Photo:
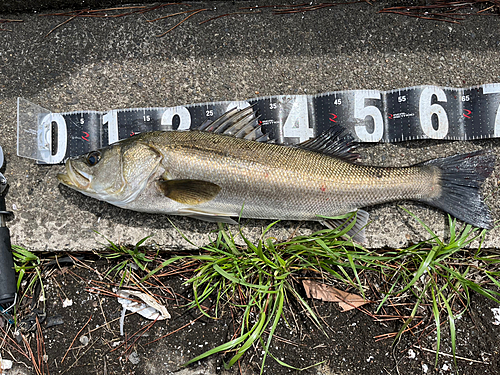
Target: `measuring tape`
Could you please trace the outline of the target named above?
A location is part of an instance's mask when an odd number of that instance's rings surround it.
[[[66,158],[87,153],[142,132],[161,130],[187,130],[197,127],[207,120],[214,120],[230,109],[252,106],[258,115],[264,132],[279,143],[286,144],[300,143],[321,133],[336,124],[342,125],[357,142],[396,142],[423,139],[468,140],[500,137],[500,82],[467,88],[449,88],[433,86],[418,86],[382,92],[375,90],[358,90],[331,92],[317,95],[293,95],[256,98],[243,101],[203,103],[172,107],[117,109],[106,111],[82,111],[54,113],[22,98],[18,98],[18,155],[36,160],[43,163],[54,164],[63,162]]]

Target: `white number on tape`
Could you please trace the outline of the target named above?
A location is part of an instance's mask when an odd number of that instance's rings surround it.
[[[313,137],[314,135],[314,130],[309,127],[309,121],[307,107],[307,97],[303,96],[299,96],[295,98],[289,114],[283,126],[283,136],[286,138],[299,138],[299,142],[303,142]]]
[[[117,116],[117,111],[115,110],[111,110],[103,115],[103,125],[107,123],[108,125],[108,134],[109,144],[116,143],[119,139],[118,125]]]
[[[449,125],[448,117],[443,107],[437,103],[431,104],[433,96],[436,96],[438,102],[447,102],[446,94],[441,88],[435,87],[425,87],[420,94],[419,107],[420,123],[423,131],[428,137],[436,139],[444,139],[448,133]],[[432,118],[435,114],[437,117],[437,129],[434,129],[432,122]]]
[[[40,154],[42,161],[51,164],[56,164],[62,162],[66,154],[67,142],[67,131],[66,122],[63,116],[58,113],[50,113],[43,118],[40,124],[39,142],[40,148]],[[52,124],[55,123],[57,127],[57,137],[58,141],[56,155],[52,155],[53,146],[52,143]]]
[[[191,115],[187,108],[180,106],[176,106],[178,107],[167,108],[163,114],[161,120],[161,125],[166,127],[169,130],[173,130],[173,120],[176,115],[178,116],[180,121],[177,130],[189,130],[191,125]]]
[[[377,106],[366,106],[365,104],[366,99],[381,99],[381,93],[378,91],[354,91],[354,118],[358,120],[365,121],[367,117],[371,117],[373,121],[373,132],[370,133],[365,125],[355,125],[355,131],[360,140],[366,142],[377,142],[381,140],[384,132],[384,123],[381,111]]]
[[[499,84],[493,83],[495,84],[487,84],[483,85],[483,94],[499,94],[500,92],[500,84]],[[494,123],[494,136],[496,137],[500,137],[500,104],[499,102],[499,107],[497,108]]]

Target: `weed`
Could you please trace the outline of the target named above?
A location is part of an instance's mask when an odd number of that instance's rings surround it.
[[[139,241],[133,248],[127,247],[129,246],[118,245],[106,238],[108,244],[107,248],[108,252],[99,255],[108,259],[114,259],[125,258],[107,272],[105,276],[107,276],[114,271],[113,278],[122,271],[123,271],[120,282],[120,286],[124,284],[125,279],[131,274],[130,272],[132,267],[130,261],[132,261],[141,271],[147,271],[147,264],[154,260],[147,256],[142,245],[152,236],[147,236]]]
[[[437,346],[436,351],[436,365],[441,341],[441,316],[445,316],[448,323],[453,356],[455,360],[456,348],[456,333],[455,322],[457,318],[461,317],[470,305],[470,292],[474,291],[499,303],[500,293],[489,288],[487,284],[500,286],[499,281],[500,272],[487,266],[499,262],[498,258],[483,257],[481,247],[487,231],[474,228],[467,224],[461,233],[457,233],[456,220],[449,217],[449,239],[445,241],[439,238],[430,228],[411,212],[406,211],[426,229],[431,236],[431,239],[405,249],[399,250],[391,261],[391,267],[387,268],[383,275],[388,280],[396,278],[401,280],[402,288],[398,291],[394,283],[391,287],[394,291],[383,298],[378,307],[377,312],[390,296],[401,295],[408,291],[412,293],[416,300],[410,316],[404,323],[396,337],[395,343],[415,317],[418,307],[422,305],[430,305],[436,329]],[[474,241],[480,243],[475,254],[468,251],[468,247]]]
[[[240,308],[242,312],[242,322],[238,337],[206,352],[186,363],[190,364],[216,353],[233,352],[232,356],[225,366],[229,368],[237,362],[246,351],[256,343],[261,343],[264,353],[261,368],[262,373],[267,356],[271,356],[283,366],[292,367],[276,358],[270,351],[270,345],[277,326],[283,317],[284,303],[293,298],[302,306],[317,327],[327,334],[321,327],[320,320],[306,300],[297,290],[296,280],[300,277],[313,275],[357,289],[364,297],[369,285],[369,279],[374,275],[384,281],[385,293],[378,302],[377,313],[393,299],[402,297],[414,301],[410,316],[403,324],[395,339],[395,344],[416,316],[419,307],[428,305],[435,325],[437,340],[436,361],[440,346],[443,315],[449,327],[453,356],[456,351],[456,335],[455,322],[470,306],[470,292],[475,291],[486,297],[498,302],[500,294],[488,287],[492,285],[499,287],[500,272],[493,267],[500,262],[497,258],[483,255],[481,245],[474,255],[466,249],[474,240],[481,244],[486,232],[467,225],[459,234],[455,220],[449,219],[449,240],[443,241],[420,220],[410,213],[431,234],[431,239],[403,249],[372,251],[350,241],[346,241],[342,237],[355,225],[349,216],[342,217],[348,225],[334,230],[325,229],[308,236],[299,236],[285,242],[279,242],[265,236],[276,223],[269,224],[259,241],[255,244],[249,241],[240,230],[240,235],[247,246],[238,246],[233,236],[220,224],[215,238],[209,245],[202,248],[204,252],[200,255],[188,256],[201,262],[194,276],[187,281],[193,288],[194,300],[189,307],[198,307],[202,314],[210,316],[202,305],[214,297],[214,318],[218,318],[225,306]],[[156,273],[161,268],[186,257],[177,256],[166,261],[147,275],[144,279]]]
[[[22,247],[14,245],[12,247],[12,251],[15,269],[18,274],[17,279],[17,286],[18,294],[21,293],[21,297],[17,299],[17,302],[15,308],[22,305],[23,299],[30,294],[32,299],[37,299],[41,292],[43,304],[45,307],[45,292],[42,274],[42,260],[36,255]],[[33,300],[32,303],[36,304],[38,301]],[[15,320],[17,321],[17,315],[14,315]],[[35,271],[29,273],[27,271]],[[25,287],[24,285],[23,281],[25,281]]]

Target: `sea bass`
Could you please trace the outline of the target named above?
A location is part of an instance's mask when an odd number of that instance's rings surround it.
[[[363,241],[362,228],[367,224],[368,214],[359,208],[399,200],[413,200],[437,207],[466,222],[480,228],[492,228],[492,217],[479,191],[480,185],[491,174],[496,158],[490,153],[481,151],[426,161],[409,167],[374,167],[356,163],[352,139],[342,136],[342,130],[335,128],[315,138],[295,146],[285,146],[273,143],[248,140],[250,138],[262,140],[252,108],[232,110],[214,122],[203,124],[199,130],[183,131],[159,131],[143,133],[120,141],[105,148],[65,161],[66,173],[58,174],[58,179],[64,184],[86,195],[126,209],[150,213],[187,216],[203,220],[236,223],[232,218],[303,220],[317,220],[358,211],[356,227],[350,232]]]

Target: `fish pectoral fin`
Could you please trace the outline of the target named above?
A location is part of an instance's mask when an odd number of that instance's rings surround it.
[[[158,187],[165,196],[181,204],[196,205],[207,202],[213,199],[217,196],[221,189],[219,185],[207,181],[187,179],[181,179],[177,180],[161,180],[157,182]]]
[[[346,222],[346,219],[328,219],[321,221],[321,223],[331,229],[342,229],[346,227],[351,224],[353,220],[355,220],[355,224],[346,234],[351,237],[353,241],[360,243],[366,243],[365,228],[368,223],[369,217],[369,213],[363,210],[357,210],[356,215]]]
[[[231,224],[239,224],[234,220],[229,216],[237,216],[237,214],[233,215],[223,213],[219,213],[214,211],[202,210],[198,210],[195,208],[186,208],[178,210],[176,214],[186,216],[200,220],[204,221],[213,222],[219,222]]]

